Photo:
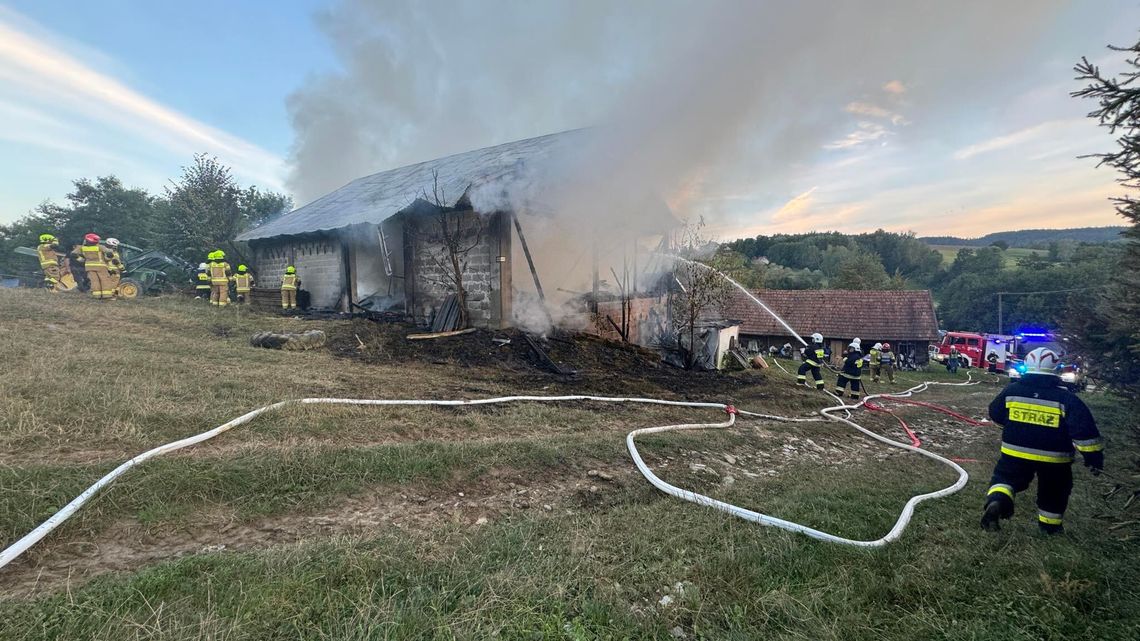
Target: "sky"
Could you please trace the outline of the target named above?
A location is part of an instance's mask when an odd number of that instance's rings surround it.
[[[1139,3],[1111,0],[1095,3],[1040,0],[994,4],[963,1],[944,17],[910,2],[864,2],[858,9],[790,8],[791,3],[600,1],[565,2],[322,0],[168,3],[121,1],[0,0],[0,223],[13,221],[45,200],[61,201],[76,178],[115,174],[125,183],[157,192],[201,151],[227,162],[241,182],[292,194],[299,205],[362,175],[451,153],[577,127],[634,122],[645,112],[649,124],[613,162],[619,167],[674,157],[656,177],[681,217],[704,219],[718,238],[816,230],[867,231],[876,229],[974,237],[1006,229],[1120,224],[1107,198],[1116,192],[1113,173],[1078,155],[1109,149],[1113,141],[1085,115],[1092,105],[1074,99],[1073,64],[1083,55],[1114,69],[1119,61],[1104,45],[1132,43],[1140,25]]]

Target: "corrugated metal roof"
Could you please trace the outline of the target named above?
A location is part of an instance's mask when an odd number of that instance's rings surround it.
[[[938,326],[931,294],[926,290],[855,291],[851,290],[759,290],[754,293],[803,337],[818,332],[829,338],[851,339],[857,337],[872,340],[937,340]],[[736,291],[724,310],[728,318],[741,321],[741,334],[763,336],[785,336],[787,331],[743,294]]]
[[[525,165],[550,156],[552,150],[559,145],[577,144],[587,130],[580,129],[512,142],[385,171],[360,178],[310,203],[238,236],[238,240],[244,241],[338,229],[361,223],[377,224],[403,210],[424,193],[432,194],[434,171],[438,172],[439,187],[451,204],[458,200],[471,185],[499,178],[519,170]]]

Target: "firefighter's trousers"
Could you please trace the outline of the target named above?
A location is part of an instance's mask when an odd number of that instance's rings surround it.
[[[1043,530],[1054,531],[1061,529],[1063,517],[1073,485],[1071,463],[1047,463],[1018,458],[1002,454],[995,467],[987,494],[987,504],[997,501],[1002,504],[1002,516],[1007,519],[1014,513],[1014,497],[1018,493],[1026,490],[1036,475],[1038,483],[1037,494],[1038,521]]]
[[[885,363],[877,365],[871,365],[872,382],[879,382],[881,376],[887,378],[889,382],[894,383],[894,369],[893,364]]]
[[[118,288],[121,281],[121,271],[110,271],[109,274],[109,287],[117,296],[118,292]]]
[[[204,286],[196,286],[195,292],[197,298],[209,299],[211,295],[211,288],[208,284]]]
[[[210,301],[212,305],[219,306],[224,306],[229,304],[229,291],[228,282],[226,283],[215,283],[211,285]]]
[[[807,384],[807,374],[810,370],[816,389],[824,390],[825,384],[821,373],[821,369],[819,365],[812,365],[804,361],[799,368],[797,376],[797,384]]]
[[[57,292],[59,288],[59,281],[62,275],[61,269],[58,264],[43,265],[44,279],[44,287]]]
[[[236,295],[237,303],[246,305],[250,304],[250,290],[246,289],[236,289]]]
[[[296,289],[283,289],[281,291],[281,299],[282,309],[297,309],[297,294]]]
[[[92,297],[99,299],[109,299],[114,297],[115,293],[110,274],[106,266],[86,267],[86,273]]]
[[[850,398],[857,399],[860,397],[861,385],[861,378],[852,377],[840,372],[837,377],[836,388],[836,395],[841,397],[844,389],[850,386]]]

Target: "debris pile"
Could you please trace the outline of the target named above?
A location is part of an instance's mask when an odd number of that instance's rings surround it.
[[[250,337],[250,346],[271,349],[279,349],[291,351],[303,351],[321,348],[325,346],[327,339],[325,332],[318,330],[309,330],[302,333],[289,333],[257,332]]]

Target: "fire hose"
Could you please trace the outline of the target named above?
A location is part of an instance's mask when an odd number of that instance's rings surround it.
[[[723,403],[583,395],[553,396],[519,396],[464,400],[417,400],[310,398],[275,403],[251,411],[208,431],[148,450],[123,463],[98,480],[78,496],[36,528],[0,552],[0,568],[5,566],[65,522],[98,493],[128,471],[154,457],[204,442],[271,411],[293,404],[321,404],[377,406],[438,406],[447,407],[472,406],[516,402],[553,402],[586,401],[649,404],[678,407],[719,409],[730,412],[728,419],[722,422],[671,425],[634,430],[627,435],[627,446],[638,470],[656,487],[669,494],[688,501],[722,510],[749,521],[805,534],[821,540],[867,547],[879,546],[898,538],[910,519],[915,505],[920,502],[954,493],[963,487],[968,477],[963,469],[943,457],[882,437],[835,413],[846,412],[859,406],[837,405],[820,411],[828,419],[844,423],[885,444],[916,452],[950,466],[959,473],[959,480],[953,485],[938,491],[917,496],[909,500],[895,525],[887,535],[875,541],[857,541],[828,534],[811,528],[719,501],[706,496],[670,485],[655,475],[644,462],[635,445],[635,439],[641,435],[681,430],[725,428],[733,426],[737,415],[787,422],[815,422],[822,419],[786,417],[740,410]],[[934,383],[924,383],[901,394],[907,395],[924,390]]]

